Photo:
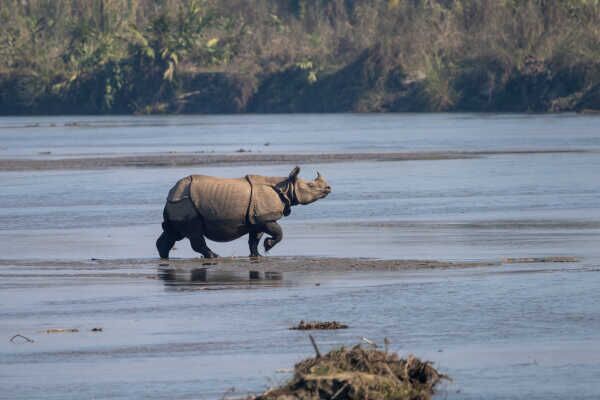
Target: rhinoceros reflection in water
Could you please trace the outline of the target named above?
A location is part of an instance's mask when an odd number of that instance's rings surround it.
[[[162,280],[169,284],[175,284],[179,285],[194,284],[208,286],[217,286],[245,284],[253,284],[274,285],[283,280],[283,273],[276,271],[266,271],[264,272],[253,270],[218,271],[207,268],[195,268],[189,269],[181,268],[159,268],[158,275]]]
[[[205,237],[217,242],[229,242],[249,233],[250,256],[254,257],[259,256],[258,245],[264,232],[271,236],[264,241],[264,248],[266,252],[282,240],[282,230],[277,221],[291,212],[291,207],[300,204],[309,204],[328,195],[332,188],[318,172],[315,180],[309,181],[297,178],[301,168],[295,167],[287,177],[269,177],[254,175],[248,175],[242,178],[229,179],[200,175],[192,175],[181,179],[170,190],[164,210],[163,232],[157,240],[156,245],[161,258],[168,258],[169,253],[175,242],[187,237],[190,241],[192,248],[207,258],[218,257],[206,244]]]

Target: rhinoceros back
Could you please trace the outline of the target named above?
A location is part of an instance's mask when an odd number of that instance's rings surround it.
[[[273,182],[279,178],[263,177],[251,175],[243,178],[233,179],[219,178],[201,175],[192,175],[178,181],[169,193],[165,210],[168,221],[186,225],[193,229],[193,221],[201,223],[205,235],[210,239],[218,241],[227,241],[232,240],[248,232],[249,226],[279,219],[283,214],[284,207],[277,193],[273,188]]]
[[[218,178],[201,175],[191,175],[190,194],[191,200],[206,223],[215,222],[223,224],[245,224],[251,193],[250,184],[244,179],[230,179]]]

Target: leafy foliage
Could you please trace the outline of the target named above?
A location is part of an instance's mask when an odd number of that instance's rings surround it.
[[[363,98],[348,104],[349,110],[399,110],[398,96],[403,92],[417,93],[422,109],[435,110],[475,109],[503,109],[505,102],[518,102],[518,109],[542,110],[552,104],[576,104],[576,99],[600,82],[600,0],[258,0],[251,2],[243,0],[2,0],[0,7],[0,113],[29,112],[175,112],[185,108],[182,98],[188,101],[204,89],[189,86],[199,75],[219,73],[245,77],[235,109],[243,110],[251,91],[261,86],[254,83],[276,75],[286,77],[285,71],[302,71],[303,79],[292,84],[307,96],[335,82],[340,93],[347,87],[366,89]],[[380,49],[386,60],[376,63],[381,79],[372,85],[367,75],[363,83],[331,78],[335,74],[356,63],[367,49]],[[535,74],[547,76],[550,85],[542,90]],[[395,77],[403,76],[393,85],[381,84]],[[568,102],[554,101],[562,97],[569,98]],[[231,81],[221,89],[231,90]],[[219,93],[212,85],[209,93]]]

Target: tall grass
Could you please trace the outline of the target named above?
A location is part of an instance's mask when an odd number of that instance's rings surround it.
[[[43,108],[44,99],[53,96],[68,99],[86,89],[96,98],[89,110],[132,112],[162,101],[167,96],[183,89],[180,77],[206,72],[222,72],[259,77],[304,63],[311,63],[312,79],[348,65],[366,49],[380,45],[388,54],[389,69],[400,68],[409,76],[424,76],[431,109],[451,109],[460,103],[461,93],[456,83],[470,74],[485,83],[491,94],[507,82],[515,71],[522,71],[534,60],[563,69],[581,68],[584,86],[589,87],[600,80],[597,66],[600,62],[600,0],[257,0],[250,2],[246,0],[1,0],[0,5],[0,80],[15,93],[22,106]],[[93,77],[97,80],[91,88],[83,89]]]

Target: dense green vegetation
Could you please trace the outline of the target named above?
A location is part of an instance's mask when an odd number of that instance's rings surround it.
[[[468,110],[479,111],[559,111],[600,107],[600,0],[171,0],[1,0],[0,5],[0,114],[50,113],[265,112],[408,111]]]

